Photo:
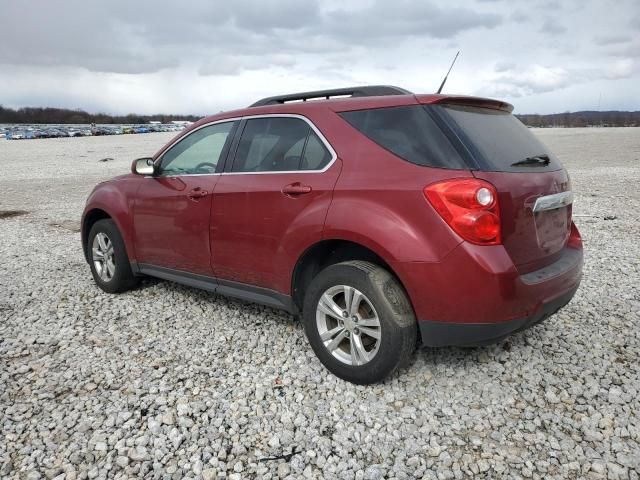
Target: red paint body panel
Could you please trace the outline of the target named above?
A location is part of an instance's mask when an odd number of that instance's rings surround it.
[[[82,238],[86,240],[88,233],[85,220],[88,214],[94,210],[100,210],[104,212],[114,220],[124,240],[130,260],[135,262],[135,244],[133,236],[133,219],[131,214],[138,187],[141,183],[142,177],[131,174],[126,174],[97,185],[88,197],[81,219]]]
[[[471,177],[470,171],[460,170],[456,171],[418,166],[399,159],[389,152],[380,148],[363,134],[356,137],[347,133],[339,133],[333,138],[336,150],[349,161],[344,163],[343,171],[336,185],[333,201],[327,217],[324,239],[343,239],[363,244],[374,251],[389,263],[406,261],[437,262],[462,241],[446,224],[430,205],[423,194],[424,187],[433,182],[454,177]]]
[[[137,262],[204,275],[212,275],[209,230],[211,207],[214,189],[219,177],[215,175],[193,176],[186,175],[173,177],[142,178],[141,186],[138,190],[133,211],[133,227]],[[192,199],[187,195],[195,189],[205,190],[209,194],[199,199]]]
[[[212,263],[215,276],[224,279],[268,288],[286,294],[291,294],[291,276],[297,260],[309,246],[321,240],[323,225],[331,199],[334,185],[340,173],[341,163],[338,159],[325,173],[239,174],[222,175],[215,190],[211,222],[211,235]],[[311,192],[298,195],[287,195],[282,192],[283,187],[295,183],[311,187]]]
[[[426,95],[416,95],[417,101],[421,104],[440,104],[463,105],[494,109],[509,112],[513,112],[513,107],[511,104],[497,100],[467,96],[441,95],[435,94],[430,94]]]
[[[507,252],[503,246],[478,246],[464,242],[439,263],[408,262],[395,265],[395,269],[408,291],[418,318],[423,320],[458,323],[496,323],[525,317],[534,313],[545,303],[575,288],[581,281],[582,261],[559,276],[539,284],[529,285],[525,284]]]
[[[545,266],[557,259],[568,240],[570,230],[572,208],[569,206],[546,212],[533,213],[532,207],[538,197],[562,192],[570,190],[569,178],[565,169],[541,173],[531,172],[523,173],[501,172],[474,172],[475,176],[491,183],[496,187],[500,204],[503,244],[520,273],[527,273]]]

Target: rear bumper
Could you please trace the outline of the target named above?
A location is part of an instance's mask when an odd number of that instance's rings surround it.
[[[429,346],[462,345],[476,345],[493,341],[542,321],[570,301],[577,289],[582,277],[583,253],[581,245],[564,249],[561,256],[552,264],[530,273],[520,275],[503,246],[478,246],[462,243],[439,263],[406,263],[401,265],[400,276],[414,307],[423,344]]]
[[[514,333],[524,330],[542,322],[567,304],[572,298],[577,290],[578,285],[571,290],[546,303],[535,313],[525,317],[498,323],[488,323],[478,324],[424,321],[419,321],[418,323],[423,346],[432,347],[455,346],[475,346],[484,345],[496,342]]]

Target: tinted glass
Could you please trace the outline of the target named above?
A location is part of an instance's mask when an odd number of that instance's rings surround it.
[[[160,170],[160,175],[202,174],[215,173],[220,158],[226,144],[229,141],[234,122],[227,122],[204,127],[190,134],[181,140],[163,155]]]
[[[331,157],[326,148],[306,122],[298,118],[280,117],[248,119],[242,134],[232,168],[233,172],[261,172],[311,170],[321,169],[327,164]]]
[[[507,112],[484,108],[457,106],[437,107],[452,119],[471,145],[480,155],[483,164],[481,169],[493,171],[543,171],[554,170],[562,168],[556,157],[516,117]],[[546,154],[549,159],[549,164],[534,163],[520,166],[512,166],[513,163],[521,161],[529,157],[534,157]]]
[[[317,135],[311,130],[304,151],[301,167],[302,170],[320,170],[326,166],[331,160],[331,155],[330,153]]]
[[[347,112],[340,114],[344,119],[379,145],[398,156],[412,163],[425,166],[454,169],[464,169],[469,168],[448,139],[423,106],[416,105]]]

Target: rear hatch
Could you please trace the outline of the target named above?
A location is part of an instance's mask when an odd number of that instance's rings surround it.
[[[466,155],[472,164],[473,175],[494,185],[498,193],[502,231],[502,242],[520,273],[527,273],[545,266],[559,258],[570,234],[572,201],[568,174],[554,154],[543,144],[511,113],[508,105],[496,103],[494,108],[488,103],[481,107],[459,104],[440,104],[430,106],[467,149]]]

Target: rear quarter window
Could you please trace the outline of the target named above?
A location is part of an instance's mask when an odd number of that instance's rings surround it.
[[[427,111],[424,106],[418,105],[394,107],[344,112],[339,114],[351,125],[379,145],[399,157],[409,162],[423,166],[452,169],[468,169],[466,163],[433,118]]]

